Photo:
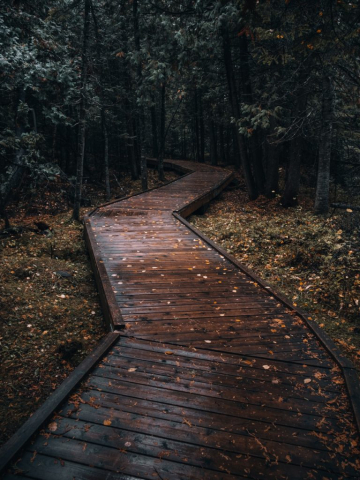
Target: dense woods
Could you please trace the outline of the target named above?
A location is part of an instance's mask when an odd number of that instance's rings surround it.
[[[314,208],[317,213],[326,213],[335,198],[329,197],[330,185],[339,185],[348,193],[348,203],[359,182],[359,3],[342,0],[210,0],[180,2],[176,0],[56,0],[27,2],[20,0],[8,0],[3,7],[0,18],[1,61],[0,160],[1,186],[1,215],[6,218],[6,206],[26,171],[35,181],[52,175],[67,176],[72,182],[73,217],[78,220],[83,180],[100,179],[110,199],[109,172],[130,171],[134,179],[141,177],[143,190],[147,187],[146,156],[159,158],[159,176],[163,179],[162,162],[163,157],[185,158],[237,166],[243,173],[249,198],[278,196],[284,207],[297,205],[300,183],[307,181],[314,192]]]

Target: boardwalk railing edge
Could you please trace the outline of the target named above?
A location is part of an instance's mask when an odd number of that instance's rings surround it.
[[[105,324],[109,331],[114,331],[114,326],[123,324],[123,320],[121,312],[117,305],[115,296],[105,267],[102,260],[100,259],[100,255],[95,236],[90,226],[90,219],[84,219],[84,237],[90,257],[91,262],[97,286],[99,293],[101,306]]]
[[[84,378],[121,336],[119,332],[111,332],[106,335],[89,355],[74,370],[24,424],[0,449],[0,473],[7,467],[13,458],[40,429],[45,422],[50,418],[53,413],[64,401],[69,396],[73,390]]]
[[[343,356],[336,345],[326,333],[315,321],[311,320],[307,312],[294,305],[288,298],[279,292],[271,285],[262,279],[251,270],[242,264],[234,257],[207,237],[199,230],[188,222],[183,216],[184,208],[177,212],[173,212],[173,216],[188,228],[206,243],[217,251],[225,258],[256,282],[264,289],[280,301],[284,305],[296,313],[304,322],[324,347],[340,368],[345,379],[348,394],[355,418],[358,430],[360,434],[360,384],[357,370],[353,363],[347,358]]]

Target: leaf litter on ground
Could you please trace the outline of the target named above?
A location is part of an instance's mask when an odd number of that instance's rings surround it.
[[[64,187],[55,182],[46,182],[29,199],[29,192],[25,187],[21,190],[20,195],[9,207],[12,225],[21,226],[18,234],[0,237],[0,342],[2,373],[2,388],[0,394],[0,444],[4,443],[48,397],[83,359],[91,352],[106,333],[96,288],[90,263],[83,238],[83,224],[71,221],[71,208],[64,194]],[[127,174],[119,182],[113,185],[113,197],[129,195],[142,191],[140,180],[133,182]],[[103,186],[86,184],[84,195],[92,199],[92,207],[82,208],[82,215],[106,201]],[[34,226],[39,221],[46,223],[54,234],[50,237],[40,234]],[[156,172],[149,170],[149,187],[159,186]],[[167,173],[167,181],[177,178],[177,174]]]
[[[356,214],[342,211],[333,212],[324,218],[313,214],[311,197],[305,195],[297,208],[284,209],[279,204],[279,198],[269,199],[262,197],[250,203],[244,191],[226,191],[217,199],[212,202],[205,215],[193,215],[190,221],[213,241],[224,248],[246,266],[286,295],[293,303],[309,313],[309,317],[319,323],[347,356],[353,360],[356,366],[360,368],[360,252],[359,219],[352,218],[349,226],[349,216]]]

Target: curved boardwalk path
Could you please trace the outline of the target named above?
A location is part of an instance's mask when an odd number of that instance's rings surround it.
[[[47,425],[26,447],[15,467],[20,476],[4,475],[7,480],[15,478],[50,479],[182,480],[187,479],[339,479],[360,478],[357,382],[352,365],[340,356],[330,341],[300,312],[279,295],[189,226],[175,211],[187,216],[221,191],[231,180],[231,174],[225,170],[187,162],[172,161],[173,168],[194,170],[194,172],[164,187],[101,207],[86,218],[86,233],[107,321],[112,331],[98,349],[75,373],[60,395],[33,416],[32,427],[58,409]],[[18,442],[32,431],[29,424],[17,437]],[[64,406],[56,407],[70,389],[72,394]],[[73,387],[92,368],[80,386]],[[15,453],[15,438],[8,452]]]

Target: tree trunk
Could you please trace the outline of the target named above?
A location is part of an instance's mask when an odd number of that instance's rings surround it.
[[[99,82],[100,90],[101,112],[101,123],[103,136],[104,152],[104,168],[105,184],[106,198],[109,202],[111,195],[110,185],[109,170],[109,148],[108,131],[106,118],[104,92],[103,83],[100,75]],[[92,15],[95,29],[96,41],[96,46],[97,58],[99,65],[101,65],[101,61],[100,38],[98,24],[96,15],[93,7],[92,0],[90,0],[91,8]]]
[[[271,115],[270,120],[270,134],[267,140],[266,145],[267,158],[266,173],[265,196],[268,198],[274,198],[279,190],[279,147],[271,143],[275,140],[270,137],[274,132],[276,125],[274,118]]]
[[[240,67],[242,91],[241,90],[242,97],[242,101],[247,104],[252,104],[253,100],[249,59],[248,43],[246,35],[241,35],[239,38],[240,52]],[[259,194],[264,194],[265,190],[265,177],[262,156],[260,138],[259,132],[255,131],[250,138],[249,143],[249,149],[253,167],[254,179],[256,184],[257,190]]]
[[[242,99],[245,103],[249,104],[253,103],[252,90],[250,69],[249,60],[248,42],[247,38],[245,34],[239,36],[240,58],[240,64],[241,68],[240,68],[242,91]]]
[[[147,164],[145,155],[143,155],[142,134],[142,114],[141,107],[139,107],[138,120],[137,118],[136,126],[137,136],[136,141],[138,150],[138,154],[140,158],[140,166],[141,178],[142,190],[144,191],[148,189],[148,179]],[[138,57],[137,72],[137,87],[140,88],[142,83],[142,71],[140,55],[141,55],[140,35],[139,24],[138,0],[133,0],[133,26],[135,49],[137,53]]]
[[[330,173],[332,138],[333,116],[333,87],[331,79],[329,77],[325,76],[323,80],[323,97],[322,114],[323,118],[322,129],[320,137],[318,172],[316,193],[315,202],[315,213],[320,214],[326,214],[329,209],[329,195]]]
[[[224,27],[222,31],[224,60],[228,85],[230,105],[233,115],[236,121],[240,119],[240,110],[238,97],[231,54],[231,46],[229,34],[227,30]],[[252,175],[250,163],[243,135],[239,133],[238,128],[236,128],[236,138],[238,145],[241,160],[244,173],[245,181],[249,197],[252,200],[256,199],[258,195],[257,189]]]
[[[301,136],[297,136],[291,141],[289,157],[290,156],[289,164],[287,171],[287,175],[285,187],[280,203],[284,208],[293,207],[298,205],[298,195],[300,183],[300,171],[302,155],[302,148],[303,140]]]
[[[128,134],[130,138],[128,140],[128,155],[129,161],[132,180],[137,180],[138,178],[138,172],[137,161],[136,148],[134,139],[135,133],[134,135],[133,121],[130,115],[130,113],[127,113]]]
[[[187,158],[187,153],[186,136],[186,130],[187,129],[183,128],[183,132],[182,147],[182,158],[185,159]]]
[[[141,132],[140,119],[139,117],[136,127],[137,132],[136,139],[136,148],[140,164],[140,170],[141,180],[142,190],[144,191],[148,189],[148,176],[147,163],[146,158],[142,151],[142,143]]]
[[[148,189],[148,174],[146,157],[143,154],[141,157],[140,166],[141,176],[141,180],[142,190],[145,191]]]
[[[238,130],[236,126],[232,125],[228,130],[232,133],[231,138],[232,142],[232,151],[234,163],[236,169],[241,169],[240,154],[238,138]]]
[[[227,161],[225,152],[224,135],[224,129],[223,124],[220,123],[219,126],[219,138],[220,162],[223,164],[227,165]]]
[[[21,182],[24,172],[25,167],[24,164],[24,158],[25,150],[21,146],[16,152],[14,162],[14,164],[9,167],[6,172],[6,179],[0,185],[0,216],[5,220],[5,228],[9,228],[10,226],[9,220],[6,211],[6,206],[10,199],[14,189],[18,187]],[[20,109],[18,108],[15,120],[15,130],[17,139],[21,142],[21,137],[25,130],[24,125],[24,121],[20,112]],[[25,90],[21,88],[19,96],[19,103],[25,103]]]
[[[285,208],[296,206],[298,203],[298,195],[300,184],[300,172],[302,156],[303,138],[300,132],[296,132],[295,137],[291,140],[290,151],[289,165],[288,165],[286,182],[284,191],[280,203]],[[304,117],[307,101],[307,97],[303,87],[300,87],[294,113],[294,123],[300,118]],[[304,77],[302,73],[301,78]]]
[[[196,149],[196,159],[195,157],[196,162],[200,162],[200,144],[199,123],[199,113],[198,96],[198,92],[196,87],[195,86],[194,98],[195,118],[195,129]]]
[[[104,148],[104,167],[105,183],[106,197],[107,201],[109,201],[111,196],[110,181],[109,174],[109,149],[108,132],[106,123],[105,114],[104,113],[103,124],[103,128]]]
[[[201,92],[200,90],[199,95],[199,122],[200,132],[199,130],[200,138],[200,150],[199,161],[202,163],[206,162],[205,161],[205,130],[204,126],[203,109],[203,102]]]
[[[78,146],[78,150],[76,174],[75,194],[73,214],[73,219],[78,221],[80,218],[80,211],[83,176],[85,146],[86,124],[86,95],[87,73],[88,59],[87,55],[90,24],[90,18],[89,14],[90,10],[90,0],[84,0],[84,16],[83,39],[82,55],[81,76],[80,104],[79,109],[79,125]]]
[[[255,182],[257,190],[259,194],[265,194],[265,175],[262,160],[261,146],[260,135],[256,130],[250,138],[250,143],[249,147],[251,154],[254,176]]]
[[[209,127],[210,135],[210,157],[211,165],[216,166],[218,161],[217,152],[217,147],[216,128],[215,123],[212,118],[210,121]]]
[[[158,159],[158,173],[160,182],[165,180],[164,171],[164,161],[165,139],[165,113],[166,115],[165,106],[165,100],[166,86],[164,82],[161,88],[161,94],[160,117],[160,151]]]
[[[157,123],[156,109],[155,106],[151,106],[150,111],[151,116],[152,134],[152,153],[154,158],[158,158],[159,152],[158,144]]]

